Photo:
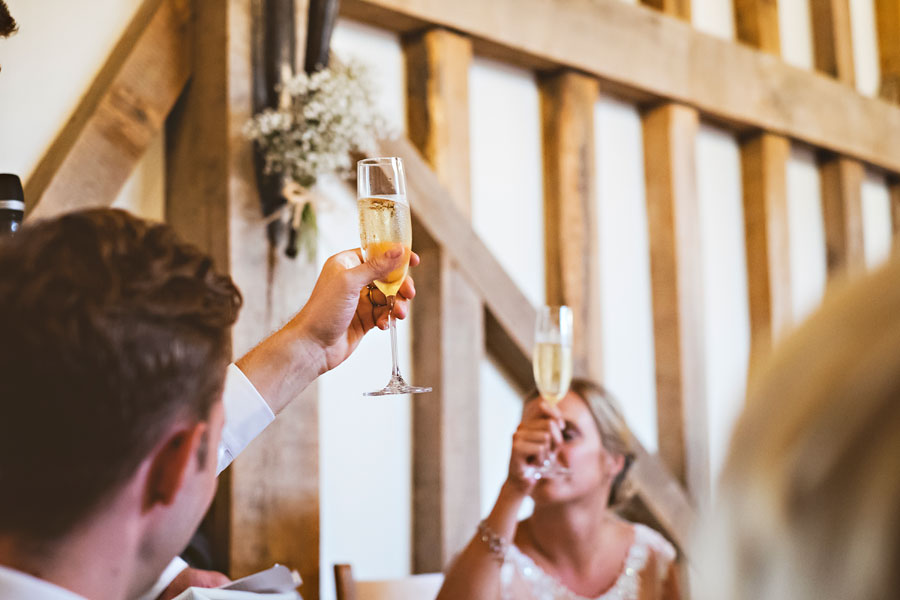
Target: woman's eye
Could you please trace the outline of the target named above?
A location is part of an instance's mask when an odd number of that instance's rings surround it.
[[[562,430],[561,434],[564,441],[569,441],[575,438],[577,434],[573,428],[569,427],[566,427]]]

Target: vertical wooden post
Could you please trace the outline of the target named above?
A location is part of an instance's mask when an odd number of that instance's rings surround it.
[[[316,274],[315,264],[290,260],[269,247],[253,174],[252,149],[240,131],[252,112],[251,33],[256,0],[194,0],[193,79],[167,123],[166,219],[185,237],[213,255],[219,268],[228,270],[240,288],[246,301],[233,333],[234,355],[239,356],[292,315],[308,294]],[[215,547],[224,551],[224,565],[234,578],[281,562],[299,570],[304,580],[303,598],[319,598],[319,498],[317,400],[314,385],[290,405],[273,425],[239,457],[222,478],[214,517]],[[306,15],[306,0],[296,0],[298,15]]]
[[[703,336],[702,282],[700,278],[699,210],[696,186],[696,140],[700,117],[695,109],[672,103],[650,109],[643,117],[643,129],[654,320],[654,332],[657,390],[657,414],[660,458],[686,486],[694,501],[703,504],[708,501],[710,490],[708,412],[705,388],[705,362]],[[662,2],[662,7],[668,15],[690,21],[690,0]],[[641,0],[645,5],[660,6],[658,0]]]
[[[880,95],[884,100],[900,105],[900,4],[895,0],[875,0],[877,29],[878,33],[881,77]],[[900,177],[896,175],[890,177],[888,182],[890,189],[894,239],[900,239]]]
[[[786,172],[791,143],[784,137],[764,132],[753,134],[741,142],[742,179],[751,335],[751,356],[765,354],[771,347],[772,343],[790,322],[792,307]],[[740,40],[759,49],[776,55],[780,55],[780,45],[777,3],[767,0],[734,0],[736,28]]]
[[[594,129],[594,108],[599,91],[596,79],[572,72],[563,72],[543,77],[540,82],[543,152],[544,210],[546,257],[546,286],[547,302],[552,305],[567,305],[572,308],[576,327],[574,354],[575,373],[600,378],[600,353],[599,334],[594,315],[597,304],[592,297],[597,269],[596,215]]]
[[[434,387],[433,394],[413,396],[413,572],[440,571],[465,544],[480,518],[479,411],[479,365],[484,352],[484,312],[481,299],[446,251],[415,221],[415,247],[422,257],[422,265],[416,269],[417,296],[411,319],[413,330],[413,366],[416,380]],[[407,75],[408,134],[452,196],[458,209],[470,216],[468,77],[472,54],[471,42],[465,37],[438,28],[404,38]],[[412,207],[415,220],[417,207],[413,198]]]
[[[861,187],[865,169],[859,161],[823,153],[820,157],[820,170],[829,277],[862,269],[865,264],[862,223],[862,197]],[[812,17],[815,63],[816,69],[850,86],[855,86],[855,74],[850,17],[849,0],[819,0],[810,4]]]
[[[696,188],[695,144],[699,125],[697,111],[672,103],[649,110],[643,117],[646,186],[653,300],[657,395],[657,412],[660,456],[674,474],[684,483],[695,501],[702,502],[708,497],[710,483],[703,339],[703,300],[700,274],[699,209]]]

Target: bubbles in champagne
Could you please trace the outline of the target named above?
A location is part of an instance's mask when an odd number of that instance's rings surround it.
[[[534,349],[533,368],[535,381],[542,398],[554,405],[558,403],[568,392],[572,377],[573,369],[572,350],[570,346],[564,346],[559,343],[550,343],[542,342],[536,344]]]
[[[358,200],[361,246],[366,260],[382,255],[399,243],[404,246],[404,260],[402,266],[393,271],[383,280],[375,280],[375,285],[387,296],[395,296],[406,276],[409,260],[412,234],[410,212],[408,204],[404,196],[396,195],[394,196],[381,196],[365,197]]]

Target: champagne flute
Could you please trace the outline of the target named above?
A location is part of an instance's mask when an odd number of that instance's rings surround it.
[[[364,159],[358,162],[358,204],[361,247],[365,261],[376,258],[401,244],[404,252],[403,264],[381,280],[377,280],[373,283],[387,297],[389,309],[389,328],[391,341],[392,371],[390,381],[383,389],[363,394],[369,396],[431,392],[432,388],[411,386],[404,381],[398,366],[396,323],[392,313],[395,297],[407,274],[411,249],[412,229],[409,203],[406,194],[406,183],[402,160],[396,157]]]
[[[572,345],[573,335],[573,318],[571,309],[566,306],[544,306],[538,312],[535,327],[535,344],[533,356],[533,369],[535,381],[541,397],[552,406],[557,404],[568,394],[573,372]],[[569,474],[569,470],[558,463],[554,451],[534,472],[535,479],[550,478]]]

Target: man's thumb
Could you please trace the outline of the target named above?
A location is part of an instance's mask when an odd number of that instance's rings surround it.
[[[385,252],[375,255],[370,254],[364,263],[353,268],[349,272],[353,277],[355,282],[360,288],[376,280],[383,279],[393,271],[403,266],[404,257],[409,255],[401,243],[395,244]]]

